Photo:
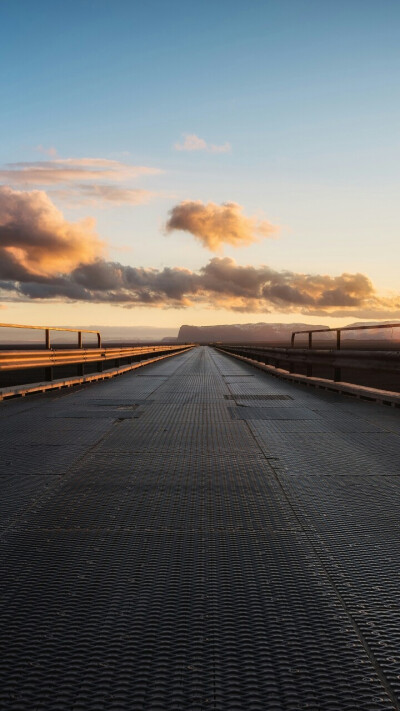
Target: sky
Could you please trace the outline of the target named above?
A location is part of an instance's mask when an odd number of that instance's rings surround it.
[[[0,129],[0,320],[7,323],[62,325],[154,326],[172,329],[186,323],[197,325],[260,322],[303,322],[336,326],[361,320],[393,320],[400,318],[399,259],[399,63],[400,6],[397,0],[338,0],[334,3],[309,0],[202,1],[63,0],[0,2]]]

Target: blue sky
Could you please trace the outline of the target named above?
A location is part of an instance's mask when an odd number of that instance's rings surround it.
[[[280,226],[279,237],[237,247],[224,243],[218,257],[231,257],[240,265],[268,265],[275,270],[335,276],[344,272],[368,275],[378,293],[389,299],[397,292],[399,255],[397,194],[399,185],[399,3],[389,0],[379,2],[349,0],[332,3],[293,0],[238,2],[138,2],[93,0],[20,2],[0,5],[1,165],[66,159],[99,158],[161,171],[125,180],[123,187],[151,192],[147,203],[137,205],[74,201],[53,186],[11,184],[17,190],[43,189],[69,222],[94,216],[98,238],[108,243],[106,258],[130,266],[158,269],[179,267],[197,271],[215,256],[185,230],[164,232],[169,210],[183,201],[240,204],[246,216],[255,216]],[[167,302],[167,309],[138,306],[129,309],[92,301],[72,302],[65,299],[27,300],[18,296],[4,299],[3,320],[64,323],[149,323],[171,326],[185,322],[208,323],[268,320],[338,323],[356,320],[357,314],[303,314],[282,308],[239,312],[226,307],[196,302],[183,309]],[[194,135],[213,146],[231,146],[226,152],[176,150],[173,145],[184,142],[184,134]],[[360,317],[366,318],[368,309],[360,310]]]

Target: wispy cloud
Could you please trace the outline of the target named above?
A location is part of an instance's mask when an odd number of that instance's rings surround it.
[[[227,142],[221,145],[212,144],[208,143],[203,139],[194,134],[183,134],[182,139],[182,143],[178,142],[174,144],[174,149],[178,151],[185,151],[189,152],[202,151],[210,153],[226,153],[231,152],[231,145]]]
[[[0,172],[0,181],[11,185],[32,186],[48,186],[57,184],[86,181],[94,181],[105,180],[113,182],[136,178],[142,176],[159,174],[161,170],[154,167],[129,165],[116,160],[97,158],[56,158],[50,161],[20,162],[7,164]]]
[[[130,165],[115,159],[95,158],[55,158],[51,160],[33,161],[11,163],[0,168],[0,181],[15,188],[45,188],[56,198],[63,201],[67,205],[74,206],[88,205],[94,207],[111,207],[124,204],[131,205],[137,205],[147,203],[155,193],[144,189],[133,187],[128,183],[138,178],[162,173],[160,169],[147,166]],[[53,149],[47,149],[39,145],[36,149],[48,154],[52,153]]]
[[[55,189],[51,190],[52,196],[72,205],[100,206],[104,207],[124,204],[137,205],[148,203],[154,194],[150,191],[142,189],[128,188],[113,185],[88,183],[89,184],[79,184],[75,187],[67,187],[63,189]]]
[[[243,207],[233,202],[220,205],[211,202],[206,205],[200,201],[184,201],[170,209],[169,218],[166,224],[166,231],[181,230],[191,233],[205,247],[215,252],[220,250],[223,244],[227,244],[237,247],[245,246],[257,241],[259,237],[274,237],[280,228],[264,220],[260,220],[255,217],[247,217],[242,214]]]

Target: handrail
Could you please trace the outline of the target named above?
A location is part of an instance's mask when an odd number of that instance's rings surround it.
[[[0,350],[0,401],[7,397],[46,390],[53,387],[58,388],[85,382],[90,382],[120,374],[140,367],[147,362],[152,363],[158,360],[183,353],[192,348],[195,344],[175,344],[169,345],[113,348],[115,347],[67,349],[60,348],[28,350]]]
[[[400,362],[399,351],[381,350],[328,349],[290,348],[272,347],[258,348],[251,345],[241,345],[231,346],[223,344],[218,346],[220,350],[237,355],[247,357],[254,361],[263,363],[273,368],[286,370],[290,373],[301,373],[305,368],[307,377],[313,377],[313,367],[333,368],[333,378],[326,378],[337,382],[342,380],[342,370],[359,371],[365,374],[369,372],[379,375],[393,374],[400,377]]]
[[[98,363],[129,358],[149,357],[157,354],[183,350],[189,346],[175,344],[146,347],[147,346],[128,348],[100,348],[78,349],[22,350],[12,351],[8,350],[0,351],[0,372],[22,370],[33,368],[45,368],[65,365]]]
[[[0,327],[13,328],[31,329],[36,330],[41,330],[45,331],[45,345],[46,349],[51,349],[50,336],[50,331],[74,332],[78,334],[78,348],[83,348],[83,344],[82,333],[92,333],[96,334],[97,338],[97,347],[101,349],[101,336],[100,332],[94,330],[82,329],[64,328],[58,327],[38,326],[15,324],[10,324],[0,323]]]
[[[300,331],[294,331],[291,335],[291,347],[294,347],[295,336],[299,334],[308,334],[308,348],[312,349],[312,333],[336,333],[336,349],[341,350],[341,332],[344,331],[381,329],[388,328],[400,327],[400,323],[391,323],[389,324],[368,325],[358,326],[351,326],[329,329],[315,329]]]

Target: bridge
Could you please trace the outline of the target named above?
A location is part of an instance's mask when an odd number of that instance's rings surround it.
[[[9,711],[322,711],[374,711],[400,709],[400,433],[396,394],[386,396],[387,407],[363,389],[345,394],[338,383],[322,388],[320,379],[286,373],[249,353],[227,352],[204,346],[148,356],[147,364],[131,353],[131,362],[113,363],[114,378],[96,370],[94,384],[77,374],[74,388],[61,378],[42,384],[41,394],[11,397],[39,390],[8,385],[0,409],[1,563],[0,708]]]

